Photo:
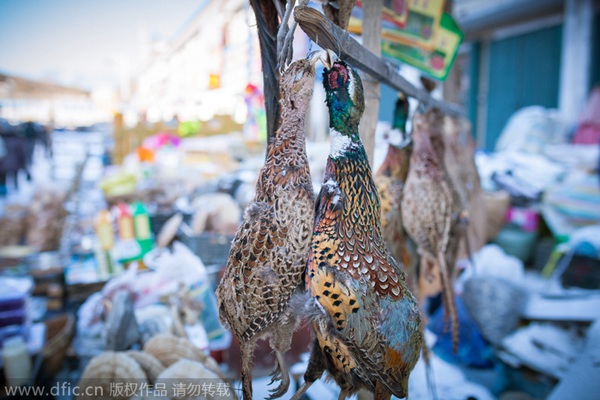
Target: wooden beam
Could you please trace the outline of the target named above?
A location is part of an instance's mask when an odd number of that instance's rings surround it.
[[[345,31],[339,28],[318,11],[306,6],[297,6],[294,11],[294,18],[306,34],[317,44],[323,48],[336,51],[339,57],[348,62],[353,66],[375,77],[388,85],[410,97],[417,99],[426,109],[434,107],[449,115],[462,116],[466,115],[463,107],[453,103],[449,103],[432,98],[425,90],[414,86],[397,72],[397,67],[375,55],[362,46]]]
[[[380,93],[380,85],[378,77],[368,74],[364,74],[363,79],[363,86],[365,101],[365,108],[363,116],[360,122],[359,130],[366,152],[371,163],[374,158],[375,138],[375,132],[379,117]],[[364,24],[363,35],[362,34],[364,47],[378,57],[381,53],[382,9],[383,5],[383,0],[371,0],[364,3],[364,20],[369,22]]]

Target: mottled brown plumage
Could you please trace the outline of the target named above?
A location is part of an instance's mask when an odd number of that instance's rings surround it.
[[[446,116],[444,120],[444,142],[446,147],[445,158],[446,169],[454,185],[460,192],[461,203],[466,211],[462,213],[463,220],[468,219],[467,233],[462,243],[471,249],[463,249],[459,254],[467,255],[471,251],[475,252],[485,243],[486,235],[486,224],[485,205],[483,201],[483,194],[477,169],[474,158],[475,145],[470,133],[470,124],[466,119]]]
[[[268,337],[277,357],[277,364],[272,379],[281,379],[280,386],[272,392],[272,397],[279,397],[285,393],[289,385],[289,377],[283,355],[289,348],[297,318],[289,307],[289,301],[293,293],[302,285],[313,223],[314,207],[313,194],[305,145],[305,120],[313,90],[315,73],[313,64],[307,60],[297,60],[285,71],[281,79],[282,99],[282,123],[269,149],[265,164],[259,174],[255,198],[245,211],[244,219],[233,240],[226,269],[217,291],[220,320],[229,325],[241,344],[242,364],[242,380],[245,399],[252,399],[252,393],[250,363],[256,339]]]
[[[451,204],[451,222],[445,254],[446,263],[450,284],[453,284],[456,272],[456,264],[459,246],[462,240],[466,238],[466,231],[468,223],[468,216],[465,192],[462,183],[455,174],[456,170],[452,154],[448,154],[450,150],[447,145],[445,131],[447,128],[446,122],[448,121],[438,109],[431,109],[423,115],[427,120],[427,125],[429,129],[430,140],[437,157],[441,162],[445,180],[449,187],[452,199]]]
[[[459,157],[467,156],[458,148],[458,143],[454,141],[455,128],[453,120],[447,116],[442,120],[442,135],[444,155],[443,154],[444,165],[453,195],[453,207],[452,218],[449,241],[446,254],[446,259],[449,270],[450,279],[453,281],[457,273],[456,262],[458,258],[460,246],[465,244],[468,239],[467,235],[467,231],[469,224],[469,207],[467,193],[467,189],[463,180]]]
[[[413,147],[412,141],[406,132],[409,104],[404,95],[400,94],[395,107],[392,129],[388,134],[388,151],[384,160],[375,177],[375,181],[381,198],[382,222],[382,231],[384,239],[394,258],[401,260],[405,267],[407,285],[414,295],[419,298],[418,291],[419,287],[417,270],[419,261],[415,243],[410,240],[403,226],[401,208],[404,187],[410,167],[410,159]],[[426,368],[427,383],[435,399],[435,386],[429,356],[429,349],[424,339],[424,327],[427,317],[425,311],[421,309],[423,344],[422,352]]]
[[[358,124],[364,108],[361,78],[343,61],[325,62],[324,83],[330,118],[331,150],[327,163],[324,182],[316,204],[315,223],[308,261],[307,287],[311,298],[313,324],[315,339],[304,383],[293,399],[299,399],[309,386],[326,370],[341,388],[340,399],[345,398],[363,388],[374,392],[376,399],[389,399],[393,394],[399,397],[406,397],[409,374],[418,360],[421,347],[420,318],[416,303],[406,284],[403,269],[394,259],[384,243],[380,227],[381,213],[379,197],[364,148],[358,134]]]
[[[413,129],[412,133],[414,146],[410,162],[410,168],[404,190],[404,195],[402,205],[402,214],[404,226],[409,235],[418,244],[418,251],[421,256],[421,264],[420,273],[422,277],[427,278],[438,272],[441,280],[445,315],[451,319],[453,341],[455,350],[458,344],[458,321],[455,304],[453,287],[445,256],[447,249],[452,223],[453,201],[453,193],[443,163],[443,147],[437,153],[433,144],[438,138],[440,128],[437,124],[441,117],[438,110],[429,110],[424,114],[416,115],[413,121]],[[437,143],[437,147],[444,144]],[[420,290],[421,297],[424,291]]]

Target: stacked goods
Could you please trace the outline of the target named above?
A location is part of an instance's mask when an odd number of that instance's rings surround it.
[[[27,207],[19,204],[10,204],[5,207],[4,214],[0,219],[0,246],[20,245],[23,237],[24,237],[27,226],[25,222],[27,214]]]
[[[40,190],[34,196],[30,205],[27,220],[27,224],[26,243],[37,251],[50,251],[59,249],[61,235],[64,223],[67,213],[63,206],[65,199],[64,193],[47,190]]]

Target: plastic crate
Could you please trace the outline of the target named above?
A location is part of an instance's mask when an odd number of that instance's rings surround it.
[[[183,243],[190,248],[191,251],[198,256],[206,266],[211,266],[213,265],[222,266],[226,265],[232,241],[235,236],[225,234],[210,232],[205,232],[198,236],[190,236],[183,234],[182,239]]]

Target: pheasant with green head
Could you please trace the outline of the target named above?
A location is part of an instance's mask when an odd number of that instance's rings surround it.
[[[311,297],[308,306],[315,334],[315,338],[304,383],[293,399],[299,399],[312,383],[326,370],[341,388],[340,400],[364,388],[375,393],[375,399],[389,399],[393,394],[399,397],[406,397],[409,374],[419,357],[421,347],[420,318],[416,303],[406,285],[404,272],[386,247],[381,232],[381,213],[379,196],[374,182],[366,153],[358,133],[359,122],[364,110],[364,99],[360,77],[352,68],[329,51],[324,61],[325,67],[323,78],[330,121],[331,147],[322,188],[318,197],[315,213],[315,223],[307,266],[307,291]]]
[[[406,131],[406,125],[409,107],[408,101],[403,94],[399,94],[394,111],[392,129],[386,135],[388,147],[385,159],[375,175],[375,180],[381,200],[381,220],[383,237],[395,259],[401,260],[405,267],[409,268],[411,261],[410,253],[407,246],[407,235],[402,224],[401,205],[404,185],[408,174],[410,155],[412,151],[412,142]],[[412,276],[409,272],[408,279]]]

